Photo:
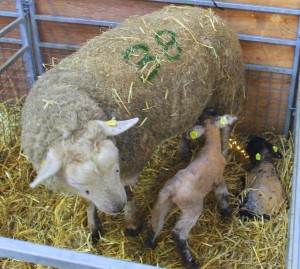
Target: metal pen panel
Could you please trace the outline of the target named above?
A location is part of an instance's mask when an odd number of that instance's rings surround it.
[[[292,115],[291,111],[293,106],[293,102],[295,97],[295,92],[297,76],[299,66],[300,52],[300,17],[299,15],[298,24],[298,30],[296,43],[294,55],[294,60],[292,70],[292,74],[289,94],[288,105],[288,110],[286,120],[285,130],[284,132],[287,136],[290,128],[291,115]]]
[[[85,253],[59,248],[12,239],[0,237],[0,257],[21,260],[28,262],[66,269],[111,269],[109,268],[118,269],[161,269],[163,268],[143,264],[115,259],[97,255]]]
[[[299,193],[300,191],[300,154],[300,108],[300,84],[298,84],[297,101],[296,107],[297,107],[295,118],[295,123],[294,144],[294,148],[295,152],[294,157],[294,164],[292,180],[292,190],[290,204],[289,224],[288,231],[288,238],[287,236],[288,244],[287,250],[286,269],[294,269],[299,268],[300,246],[300,199]],[[300,74],[297,80],[300,81]]]

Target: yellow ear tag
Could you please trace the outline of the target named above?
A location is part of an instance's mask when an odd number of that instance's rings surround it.
[[[226,116],[222,116],[224,117],[221,117],[220,122],[223,126],[224,125],[228,124],[228,121]]]
[[[110,119],[112,120],[106,121],[106,124],[110,126],[114,126],[117,125],[117,121],[114,119]]]
[[[273,148],[274,152],[277,152],[278,151],[278,147],[274,145],[273,144]]]
[[[255,157],[256,159],[256,160],[260,161],[261,160],[261,156],[258,152]]]
[[[40,165],[40,169],[41,169],[45,166],[46,162],[46,159],[43,159]]]
[[[192,139],[194,139],[198,138],[198,132],[196,131],[190,131],[190,133],[189,134]]]

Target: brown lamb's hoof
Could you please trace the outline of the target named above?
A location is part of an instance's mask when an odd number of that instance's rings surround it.
[[[155,234],[151,225],[150,226],[148,230],[146,238],[144,242],[144,247],[146,248],[155,249],[157,245],[156,240],[154,238]]]

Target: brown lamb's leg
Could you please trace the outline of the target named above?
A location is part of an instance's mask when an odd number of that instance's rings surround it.
[[[193,269],[198,269],[199,265],[196,260],[193,256],[191,252],[189,247],[188,240],[189,233],[192,228],[196,223],[200,216],[203,208],[203,201],[196,201],[199,203],[195,204],[189,203],[187,208],[180,208],[182,212],[179,219],[174,228],[172,234],[173,240],[181,256],[183,265],[188,268]]]
[[[167,214],[173,203],[172,202],[169,198],[164,195],[164,193],[160,193],[158,200],[156,203],[152,212],[151,221],[151,223],[149,227],[146,239],[144,243],[145,247],[154,249],[156,246],[156,239],[162,229],[164,224],[164,220]]]

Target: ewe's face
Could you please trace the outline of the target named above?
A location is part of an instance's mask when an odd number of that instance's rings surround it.
[[[71,155],[65,170],[65,177],[67,181],[76,191],[79,195],[93,202],[98,209],[108,214],[115,214],[121,212],[127,202],[125,190],[120,180],[119,161],[119,157],[118,150],[111,140],[105,139],[99,148],[91,147],[88,151],[85,147],[83,152],[73,152]]]
[[[33,188],[44,183],[50,178],[59,172],[64,174],[64,178],[71,187],[74,192],[94,203],[98,209],[109,214],[114,214],[120,212],[124,207],[127,201],[125,190],[120,179],[118,150],[112,141],[106,137],[116,136],[126,131],[135,125],[140,120],[137,118],[121,121],[116,121],[114,118],[108,122],[97,120],[88,121],[86,128],[77,130],[77,133],[63,141],[49,148],[34,180],[29,184]]]

